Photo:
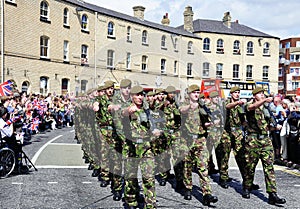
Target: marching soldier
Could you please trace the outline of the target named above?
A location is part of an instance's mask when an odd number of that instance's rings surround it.
[[[242,198],[250,198],[250,191],[253,184],[254,177],[255,173],[255,169],[259,160],[261,160],[264,172],[265,178],[266,191],[269,195],[268,203],[273,205],[276,204],[282,204],[286,203],[286,200],[277,196],[277,192],[275,176],[274,167],[273,165],[274,161],[274,151],[271,140],[267,132],[270,131],[270,121],[271,117],[268,111],[264,105],[264,103],[268,102],[272,102],[273,97],[265,98],[264,89],[259,86],[252,91],[254,99],[245,105],[245,109],[248,122],[248,134],[245,141],[245,150],[246,168],[246,172],[244,178],[243,187],[243,191]]]
[[[144,196],[145,196],[144,204],[144,208],[156,208],[155,178],[154,177],[154,155],[151,149],[150,135],[152,135],[150,128],[150,123],[148,119],[147,115],[143,107],[143,98],[144,100],[143,88],[140,86],[134,86],[131,90],[132,103],[129,107],[125,108],[122,112],[123,117],[129,117],[130,123],[128,124],[130,128],[131,132],[131,137],[126,139],[125,149],[127,150],[128,156],[126,160],[125,167],[125,187],[124,192],[125,202],[129,207],[130,209],[137,208],[139,199],[140,199],[139,188],[137,176],[138,172],[138,166],[140,166],[142,176]]]
[[[180,107],[181,114],[185,116],[183,125],[186,130],[183,137],[185,137],[188,143],[189,147],[189,151],[188,155],[184,159],[184,179],[183,181],[186,188],[186,191],[184,195],[184,199],[191,200],[192,196],[191,195],[193,183],[192,182],[192,172],[193,164],[195,164],[198,171],[199,179],[201,187],[203,194],[203,205],[209,205],[218,201],[218,197],[210,195],[212,192],[210,184],[210,180],[208,174],[208,156],[206,144],[207,131],[207,127],[212,125],[212,124],[207,113],[204,109],[200,107],[199,102],[199,94],[200,96],[199,86],[194,84],[188,87],[189,103],[185,105]]]

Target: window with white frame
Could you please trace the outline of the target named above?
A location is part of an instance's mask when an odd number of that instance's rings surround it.
[[[296,47],[300,47],[300,41],[296,41]]]
[[[263,46],[263,55],[269,55],[270,53],[270,44],[267,42],[265,42]]]
[[[188,77],[192,76],[192,68],[193,64],[191,63],[187,63],[187,75]]]
[[[63,25],[65,26],[69,26],[69,12],[68,8],[64,8],[63,17]]]
[[[239,79],[239,65],[238,64],[234,64],[233,67],[233,79]]]
[[[250,40],[247,44],[247,54],[253,54],[253,42],[251,41]]]
[[[193,52],[193,42],[191,41],[189,41],[188,44],[187,52],[188,54],[192,54]]]
[[[42,20],[49,20],[49,7],[47,2],[46,1],[42,1],[40,5],[40,16]]]
[[[269,66],[263,66],[263,70],[262,79],[264,80],[268,80],[269,77],[268,76],[269,72],[268,74],[269,70]]]
[[[252,80],[253,78],[253,66],[251,65],[247,65],[246,68],[246,80]]]
[[[222,39],[218,39],[217,42],[217,50],[216,48],[217,52],[218,53],[224,53],[224,41]]]
[[[235,39],[233,46],[233,53],[236,54],[240,54],[240,41],[236,40]]]
[[[223,76],[222,77],[223,68],[223,64],[221,63],[217,63],[216,66],[216,78],[222,78]]]
[[[166,37],[164,34],[161,38],[161,46],[162,48],[166,48]]]
[[[43,58],[49,58],[49,37],[45,36],[41,36],[40,39],[40,57]]]
[[[107,53],[107,68],[110,69],[114,69],[114,52],[115,54],[114,50],[108,50]]]
[[[144,55],[142,57],[142,64],[141,69],[143,72],[147,72],[148,70],[148,56]]]
[[[161,59],[161,74],[166,74],[166,59]]]
[[[64,58],[63,56],[64,61],[69,61],[69,42],[65,40],[64,43],[64,47],[63,45],[64,48],[64,52],[63,50]]]
[[[203,42],[203,51],[210,51],[210,39],[209,38],[205,38]]]
[[[208,62],[204,62],[203,65],[202,77],[206,77],[205,78],[209,77],[210,63]]]
[[[81,85],[81,93],[85,93],[87,90],[87,85],[88,81],[86,80],[81,80],[80,87]]]
[[[107,35],[111,37],[114,37],[114,23],[110,21],[108,24],[108,26]]]
[[[88,29],[88,18],[86,14],[83,14],[81,20],[81,29],[85,31],[89,30]]]
[[[82,46],[81,44],[81,64],[83,65],[88,64],[88,46],[83,44]]]
[[[131,40],[131,28],[129,25],[127,28],[127,42],[130,42]]]
[[[142,33],[142,44],[146,44],[147,46],[148,42],[148,33],[145,29]]]
[[[178,61],[175,60],[174,62],[173,71],[174,75],[177,75],[178,74],[177,70],[178,66]]]
[[[126,70],[130,70],[131,68],[131,53],[127,52],[126,57]]]
[[[298,54],[290,54],[290,62],[300,62],[300,55]]]

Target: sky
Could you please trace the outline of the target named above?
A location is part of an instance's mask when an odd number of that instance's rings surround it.
[[[122,0],[83,0],[89,3],[96,5],[122,13],[133,16],[133,12],[132,7],[137,6],[145,6],[145,20],[157,23],[160,23],[163,16],[167,13],[171,22],[169,25],[175,27],[183,24],[183,14],[185,6],[191,6],[194,13],[194,20],[199,19],[222,20],[223,16],[225,12],[230,12],[233,21],[238,20],[239,23],[268,34],[282,39],[294,37],[300,37],[300,18],[299,16],[300,0],[220,0]]]

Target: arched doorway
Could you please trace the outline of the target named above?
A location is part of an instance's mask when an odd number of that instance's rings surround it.
[[[22,84],[21,91],[22,93],[26,92],[24,93],[28,94],[29,84],[29,82],[28,81],[24,81]]]

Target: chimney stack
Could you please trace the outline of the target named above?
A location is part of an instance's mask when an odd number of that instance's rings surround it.
[[[190,32],[193,32],[194,31],[193,26],[193,14],[194,14],[192,10],[192,7],[191,6],[187,6],[186,8],[185,6],[185,10],[183,14],[184,16],[184,29]]]
[[[161,21],[162,24],[168,26],[170,23],[170,19],[168,17],[168,13],[166,13],[163,17],[163,19]]]
[[[224,15],[223,20],[223,24],[229,28],[231,28],[231,19],[230,12],[225,12]]]
[[[135,17],[141,20],[144,20],[144,15],[145,7],[141,6],[134,6],[133,9],[134,13],[134,17]]]

